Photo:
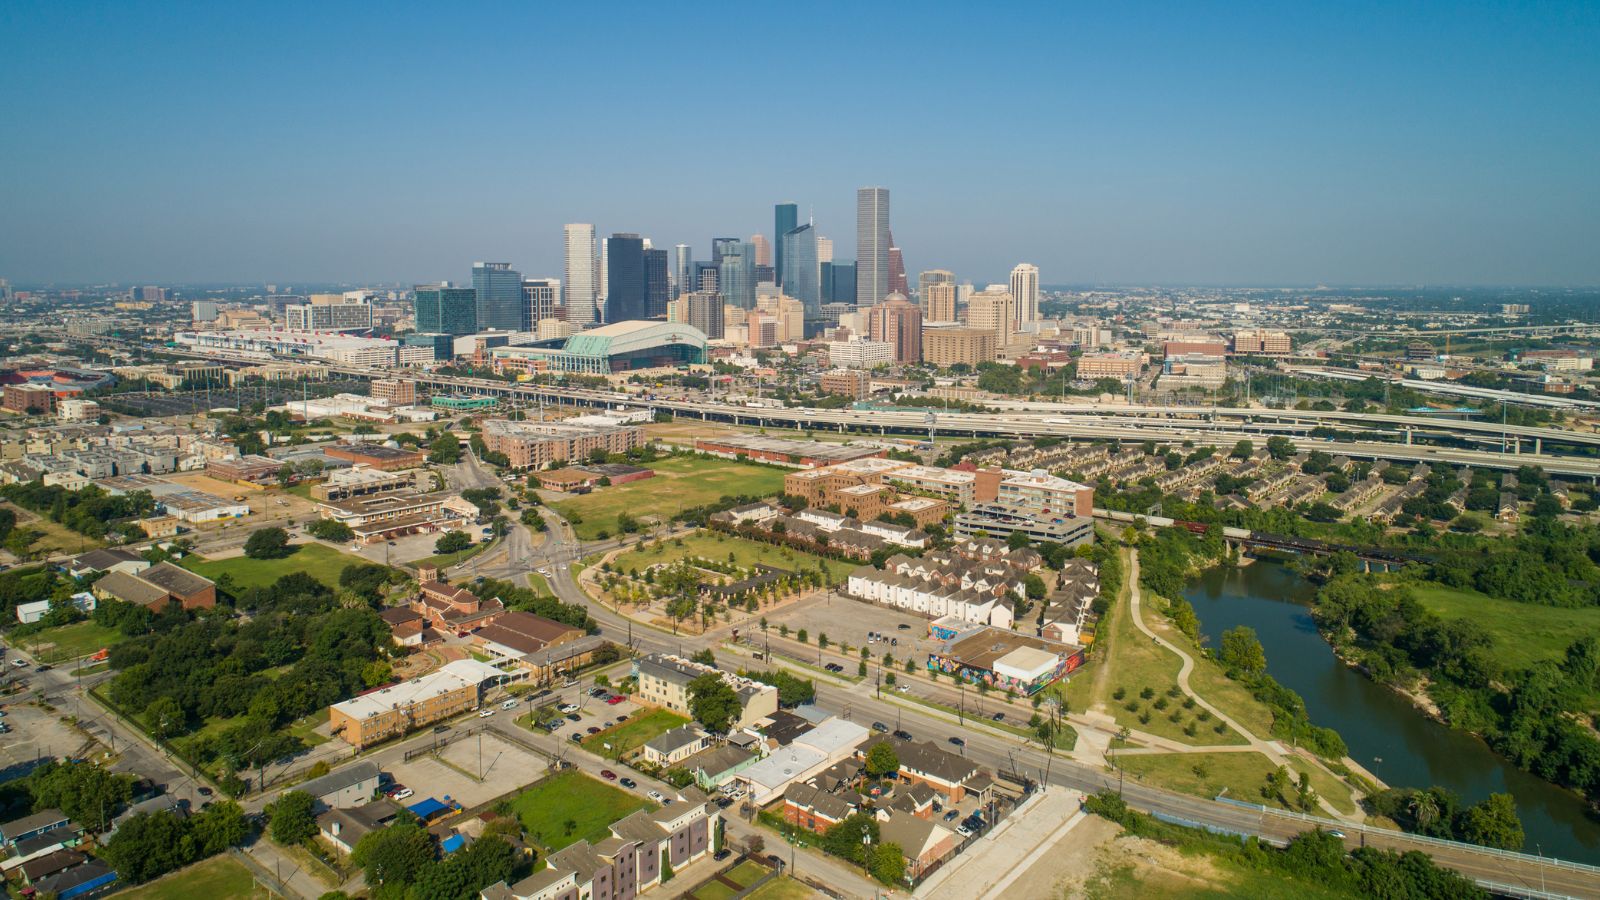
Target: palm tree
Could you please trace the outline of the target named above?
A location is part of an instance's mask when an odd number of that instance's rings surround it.
[[[1419,791],[1412,796],[1409,805],[1409,809],[1419,831],[1425,831],[1430,824],[1438,819],[1440,812],[1438,801],[1434,794],[1430,791]]]

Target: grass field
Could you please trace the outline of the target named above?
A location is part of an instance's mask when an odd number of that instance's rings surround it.
[[[27,550],[31,553],[48,556],[66,553],[77,554],[106,546],[104,542],[87,537],[49,519],[5,501],[0,506],[12,510],[16,515],[17,528],[27,528],[40,534]]]
[[[256,884],[250,872],[241,864],[226,855],[220,855],[200,862],[142,886],[117,895],[128,900],[185,900],[196,897],[206,897],[215,900],[251,900],[272,897],[270,893]]]
[[[1412,587],[1413,593],[1426,608],[1446,619],[1471,618],[1494,637],[1496,654],[1507,669],[1524,668],[1538,661],[1561,658],[1569,644],[1585,635],[1600,635],[1600,608],[1590,607],[1575,609],[1543,606],[1496,599],[1469,589],[1458,589],[1436,584],[1421,584]]]
[[[772,880],[747,896],[747,900],[806,900],[819,894],[799,881],[788,876],[782,876]]]
[[[610,728],[584,738],[582,745],[592,752],[610,759],[618,759],[667,731],[688,723],[687,718],[662,709],[655,709],[634,716],[628,720]]]
[[[367,564],[367,560],[337,551],[318,543],[294,545],[294,552],[280,559],[260,560],[242,556],[218,560],[206,560],[193,553],[181,561],[182,566],[214,581],[226,574],[230,576],[234,584],[241,588],[268,587],[285,575],[295,572],[305,572],[329,587],[337,589],[341,572],[346,566]]]
[[[1265,755],[1255,752],[1131,754],[1116,757],[1130,778],[1137,776],[1144,782],[1202,797],[1214,797],[1226,790],[1226,796],[1236,800],[1287,808],[1281,801],[1263,799],[1260,790],[1268,774],[1276,768]],[[1289,767],[1298,779],[1298,772],[1308,771],[1315,790],[1342,812],[1352,813],[1356,810],[1349,789],[1328,773],[1297,760],[1290,760]]]
[[[1102,866],[1085,884],[1082,896],[1100,900],[1142,900],[1157,896],[1165,900],[1353,900],[1361,895],[1318,883],[1250,868],[1227,859],[1204,853],[1185,854],[1173,868],[1158,867],[1152,859]]]
[[[512,801],[512,807],[531,837],[540,845],[551,851],[565,847],[581,839],[596,841],[608,836],[610,824],[637,810],[655,808],[651,802],[574,770],[568,770],[552,776],[516,796]]]
[[[491,546],[491,542],[474,543],[474,544],[466,549],[452,553],[429,556],[412,562],[412,566],[433,566],[442,570],[459,564],[468,560],[482,552]]]
[[[638,569],[642,571],[649,566],[689,557],[699,557],[726,562],[731,552],[734,564],[747,568],[759,563],[793,571],[799,568],[814,569],[820,561],[826,565],[832,580],[841,581],[861,563],[831,560],[790,548],[780,547],[712,531],[700,531],[682,538],[683,547],[677,546],[676,539],[664,543],[656,542],[648,549],[635,549],[621,555],[612,561],[613,569],[622,572]]]
[[[529,587],[541,595],[546,596],[556,596],[554,591],[545,577],[537,572],[529,572],[528,577]]]
[[[697,900],[730,900],[743,890],[747,889],[771,871],[769,867],[749,859],[740,862],[721,876],[709,879],[697,885],[685,896]],[[776,894],[767,896],[810,896],[810,891],[802,894]],[[725,883],[723,879],[737,885],[737,889]]]
[[[24,645],[30,649],[30,654],[43,661],[52,663],[94,653],[103,647],[111,646],[126,639],[118,630],[95,624],[91,621],[82,621],[45,630],[24,640]],[[36,653],[31,648],[36,647],[44,648]]]
[[[595,540],[601,531],[617,534],[617,515],[625,511],[637,517],[656,516],[667,519],[680,510],[709,503],[729,495],[769,496],[782,492],[784,473],[781,469],[720,459],[704,459],[686,455],[664,458],[648,465],[657,473],[654,477],[617,486],[598,488],[591,493],[553,504],[554,508],[570,522],[577,516],[573,531],[583,540]]]
[[[1085,710],[1100,702],[1121,726],[1190,744],[1209,746],[1247,743],[1246,739],[1229,728],[1217,733],[1215,716],[1200,722],[1200,708],[1182,709],[1183,697],[1171,698],[1165,693],[1176,684],[1181,662],[1177,656],[1138,630],[1132,618],[1129,591],[1125,588],[1098,631],[1110,639],[1097,653],[1093,665],[1099,669],[1074,676],[1065,689],[1070,710]],[[1145,621],[1153,625],[1161,621],[1160,600],[1144,594],[1140,607]],[[1153,690],[1154,696],[1145,700],[1140,694],[1147,688]],[[1193,723],[1196,733],[1191,737],[1183,729]],[[1155,708],[1156,701],[1166,699],[1165,708]],[[1178,711],[1180,721],[1172,722],[1169,716]],[[1124,694],[1119,700],[1114,693],[1120,688]],[[1148,715],[1148,721],[1140,722],[1141,715]]]

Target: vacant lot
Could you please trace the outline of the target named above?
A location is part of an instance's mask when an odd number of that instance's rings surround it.
[[[1413,593],[1426,608],[1446,619],[1468,618],[1481,625],[1495,640],[1496,654],[1508,669],[1524,668],[1538,661],[1561,658],[1569,644],[1583,636],[1600,634],[1600,608],[1588,607],[1575,609],[1544,606],[1495,599],[1469,589],[1458,589],[1436,584],[1423,584],[1412,587]]]
[[[22,640],[22,644],[37,661],[53,663],[95,653],[102,648],[111,646],[125,639],[120,631],[95,624],[91,620],[50,628]]]
[[[748,569],[759,563],[791,571],[802,569],[815,569],[819,562],[825,564],[833,581],[843,581],[860,563],[847,561],[831,560],[791,548],[776,546],[712,531],[700,531],[679,539],[653,543],[649,549],[637,549],[621,555],[612,561],[612,569],[625,573],[635,569],[642,571],[650,566],[674,562],[682,558],[697,557],[726,562],[730,559],[734,564]]]
[[[594,842],[608,836],[610,824],[637,810],[654,808],[654,804],[644,798],[614,787],[575,770],[569,770],[553,776],[521,793],[512,802],[513,809],[532,838],[548,850],[557,850],[582,839]]]
[[[666,731],[688,723],[688,719],[666,710],[656,709],[641,713],[626,721],[596,734],[587,736],[582,742],[584,747],[592,752],[610,759],[622,758]]]
[[[341,573],[346,566],[366,564],[366,560],[337,551],[318,543],[293,545],[290,555],[279,559],[258,560],[242,556],[218,560],[207,560],[197,555],[191,555],[180,561],[184,567],[214,581],[226,573],[239,588],[269,587],[282,577],[293,572],[305,572],[331,588],[338,588]]]
[[[749,900],[802,900],[821,895],[804,884],[788,876],[782,876],[768,882],[747,896]]]
[[[272,897],[270,893],[256,884],[250,872],[242,865],[225,854],[205,860],[145,885],[118,895],[129,900],[187,900],[194,897],[205,897],[217,900],[240,900]]]
[[[731,900],[770,872],[771,868],[751,860],[747,859],[740,862],[728,871],[705,881],[693,888],[687,896],[695,900]],[[790,896],[810,896],[808,892]],[[781,894],[768,896],[786,896]]]
[[[77,533],[56,522],[8,502],[3,502],[0,506],[13,511],[19,528],[24,527],[39,533],[39,537],[28,547],[28,552],[42,557],[66,553],[78,554],[105,546],[104,542]]]
[[[617,517],[623,511],[637,517],[655,516],[664,520],[684,509],[713,502],[724,496],[744,495],[759,496],[775,495],[782,490],[784,471],[775,468],[720,459],[702,459],[687,455],[664,458],[648,465],[657,473],[654,477],[622,485],[598,488],[590,493],[550,504],[571,523],[579,539],[596,539],[601,531],[617,534]],[[552,497],[565,496],[543,492]]]

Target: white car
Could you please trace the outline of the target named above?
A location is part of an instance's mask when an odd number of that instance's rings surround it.
[[[392,799],[396,801],[402,801],[408,799],[413,796],[414,792],[408,788],[402,788],[402,789],[392,794]]]
[[[14,667],[23,668],[27,667],[28,663],[23,659],[17,658],[12,660],[12,664]]]
[[[502,702],[500,709],[513,709],[518,705],[519,701],[515,698],[511,698]]]
[[[647,797],[653,801],[661,803],[665,800],[664,796],[658,791],[653,789],[647,792]]]
[[[495,711],[493,708],[486,708],[480,710],[478,714],[479,718],[487,718],[493,716]]]
[[[566,703],[557,708],[564,714],[571,714],[579,711],[579,707],[576,704]]]
[[[963,837],[970,837],[972,832],[963,824],[958,824],[955,829],[959,835]]]
[[[910,690],[910,686],[906,684],[901,684],[897,686],[896,690],[901,693],[908,693]]]

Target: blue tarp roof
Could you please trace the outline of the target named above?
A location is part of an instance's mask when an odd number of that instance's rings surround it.
[[[460,834],[453,834],[441,842],[441,849],[446,853],[451,853],[460,849],[466,845],[466,838]]]
[[[439,813],[450,809],[446,804],[434,798],[429,797],[407,807],[408,811],[421,819],[426,820]]]

